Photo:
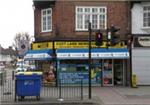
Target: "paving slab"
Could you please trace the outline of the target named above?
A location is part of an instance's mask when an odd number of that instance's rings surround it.
[[[145,86],[141,86],[137,88],[125,87],[97,87],[93,88],[93,95],[98,97],[101,102],[100,104],[107,105],[150,105],[150,87]]]

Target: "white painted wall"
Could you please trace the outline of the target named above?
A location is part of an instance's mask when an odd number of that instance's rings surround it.
[[[150,2],[146,2],[142,3],[136,3],[134,4],[132,9],[131,12],[131,17],[132,21],[131,19],[132,23],[131,21],[132,27],[132,31],[131,29],[133,35],[134,34],[150,34],[150,28],[145,29],[141,26],[143,26],[143,5],[148,4],[150,5]]]
[[[9,62],[13,60],[13,59],[14,58],[9,55],[4,55],[0,54],[0,61],[4,61]]]
[[[136,48],[132,50],[132,73],[135,74],[136,74],[137,78],[137,84],[140,85],[150,85],[150,49],[144,48],[146,49],[142,48]]]

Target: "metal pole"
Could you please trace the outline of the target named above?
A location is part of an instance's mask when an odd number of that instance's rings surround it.
[[[81,78],[81,100],[83,100],[83,80]]]
[[[88,26],[89,32],[89,41],[88,39],[89,43],[89,99],[91,99],[91,95],[92,97],[91,92],[91,35],[92,31],[91,27],[91,23],[90,21]]]
[[[130,85],[132,88],[132,81],[133,83],[132,78],[132,41],[131,34],[129,37],[131,38],[127,41],[129,41],[129,56],[130,60],[129,58],[130,62],[129,60],[130,64]]]

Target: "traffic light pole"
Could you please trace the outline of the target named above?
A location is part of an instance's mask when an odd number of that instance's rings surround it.
[[[91,23],[90,21],[88,26],[89,36],[89,40],[88,38],[89,44],[89,98],[90,100],[92,95],[91,88],[91,37],[92,31],[91,27]]]

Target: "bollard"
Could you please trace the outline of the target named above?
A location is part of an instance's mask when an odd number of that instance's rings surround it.
[[[83,100],[83,79],[81,79],[81,100]]]
[[[134,73],[132,76],[132,86],[133,88],[137,88],[137,77]]]
[[[61,79],[59,79],[59,99],[63,98],[62,97],[61,90]]]

